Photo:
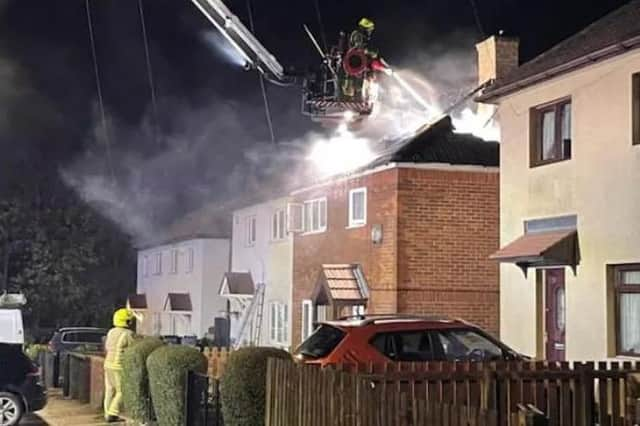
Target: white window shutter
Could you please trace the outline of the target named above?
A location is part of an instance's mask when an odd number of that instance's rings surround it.
[[[296,233],[304,231],[303,212],[304,204],[296,203],[287,203],[287,232],[292,232]]]

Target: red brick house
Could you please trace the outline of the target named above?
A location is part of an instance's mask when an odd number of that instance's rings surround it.
[[[342,176],[292,192],[293,203],[301,214],[301,227],[294,237],[292,333],[292,343],[296,345],[311,332],[313,320],[348,315],[353,312],[384,313],[440,314],[469,320],[494,333],[499,331],[499,281],[497,265],[487,258],[499,248],[499,156],[497,142],[486,142],[471,135],[455,133],[448,117],[408,138],[390,145],[386,153],[366,167],[347,176]]]

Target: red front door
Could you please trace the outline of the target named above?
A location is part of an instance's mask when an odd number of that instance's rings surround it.
[[[566,318],[565,276],[565,271],[562,267],[561,269],[551,269],[545,270],[545,297],[546,317],[545,317],[547,341],[546,346],[546,358],[551,361],[565,361],[565,340]]]

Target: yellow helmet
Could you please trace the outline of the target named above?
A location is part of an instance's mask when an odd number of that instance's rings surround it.
[[[122,308],[115,311],[113,317],[113,327],[129,327],[129,322],[133,320],[134,316],[130,309]]]
[[[362,28],[368,31],[373,31],[375,27],[375,25],[373,21],[365,17],[363,17],[359,22],[358,26],[359,25]]]

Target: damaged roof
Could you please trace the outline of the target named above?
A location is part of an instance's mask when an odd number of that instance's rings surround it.
[[[400,163],[404,162],[419,163],[439,163],[459,165],[476,165],[488,167],[499,167],[499,143],[494,141],[487,141],[470,134],[456,133],[450,116],[445,116],[432,124],[426,125],[410,136],[396,141],[387,142],[387,146],[376,159],[362,169],[368,169],[394,162]]]
[[[486,89],[482,95],[477,98],[478,102],[495,100],[501,96],[550,78],[616,55],[623,53],[631,49],[640,47],[640,0],[634,0],[624,6],[612,12],[528,62],[521,65],[503,79],[498,80]]]

